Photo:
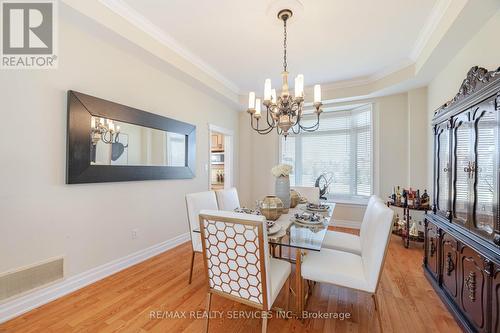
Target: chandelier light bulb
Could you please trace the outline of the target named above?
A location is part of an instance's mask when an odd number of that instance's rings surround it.
[[[91,128],[95,128],[96,126],[96,121],[94,117],[91,117]]]
[[[249,97],[248,108],[252,110],[253,109],[255,109],[255,92],[249,92]]]
[[[276,104],[276,89],[272,89],[271,92],[271,102],[274,104]]]
[[[256,98],[258,99],[255,99],[255,117],[260,117],[261,113],[261,102],[260,98]]]
[[[265,80],[264,91],[264,101],[268,101],[271,100],[271,79],[267,79]]]
[[[300,73],[297,77],[299,86],[299,89],[297,97],[304,97],[304,76],[301,74]]]
[[[318,84],[314,86],[314,103],[320,103],[321,101],[321,86]]]

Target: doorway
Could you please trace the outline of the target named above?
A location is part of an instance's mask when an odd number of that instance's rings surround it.
[[[233,187],[233,131],[228,129],[209,124],[209,180],[209,190],[227,189]]]

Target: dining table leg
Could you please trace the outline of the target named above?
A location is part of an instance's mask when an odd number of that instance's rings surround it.
[[[301,249],[296,249],[296,268],[295,273],[296,291],[295,295],[296,301],[296,307],[297,317],[302,318],[304,292],[303,294],[303,280],[301,274],[302,251]]]

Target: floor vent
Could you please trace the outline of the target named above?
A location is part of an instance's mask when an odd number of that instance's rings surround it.
[[[0,301],[16,295],[18,295],[33,289],[52,282],[62,279],[64,273],[63,258],[61,257],[26,267],[13,271],[2,274],[0,274]]]

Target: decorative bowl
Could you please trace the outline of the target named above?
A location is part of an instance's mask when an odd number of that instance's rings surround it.
[[[278,197],[273,195],[269,195],[264,198],[260,204],[260,209],[261,213],[265,216],[267,220],[275,221],[276,220],[280,217],[283,209],[283,203]]]

